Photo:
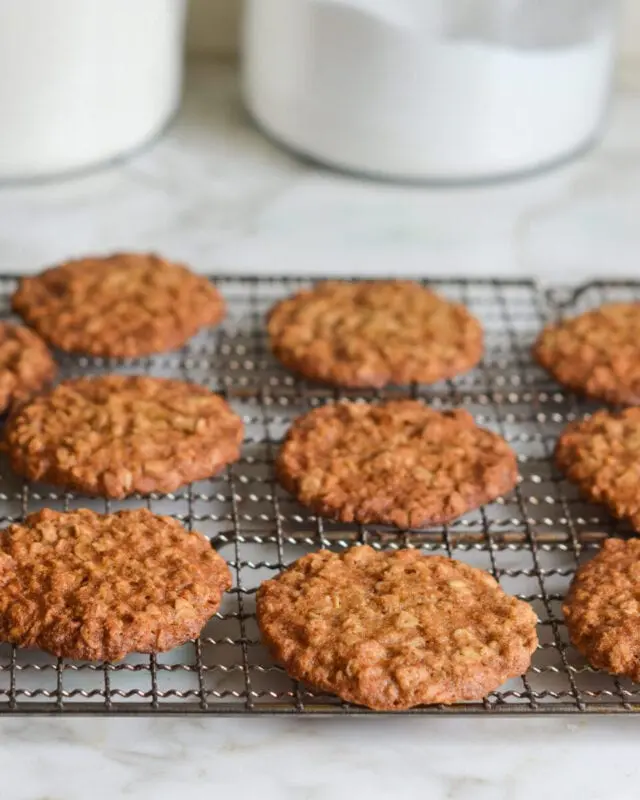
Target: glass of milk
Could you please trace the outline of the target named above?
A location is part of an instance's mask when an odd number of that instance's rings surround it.
[[[500,178],[539,170],[581,152],[597,139],[607,110],[615,54],[616,0],[247,0],[244,25],[243,82],[246,104],[262,130],[293,150],[337,168],[387,178],[449,182],[465,182]]]

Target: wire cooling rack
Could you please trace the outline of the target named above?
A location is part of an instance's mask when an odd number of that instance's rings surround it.
[[[459,714],[640,712],[640,686],[592,670],[568,643],[560,606],[578,561],[592,556],[605,536],[629,533],[601,508],[584,502],[554,468],[551,458],[555,440],[565,424],[589,411],[590,405],[563,391],[530,358],[530,346],[545,321],[560,312],[575,313],[607,300],[640,298],[640,283],[591,284],[571,293],[544,294],[530,280],[433,280],[437,290],[468,305],[482,321],[486,332],[486,353],[482,364],[467,375],[440,384],[379,391],[336,391],[293,378],[270,356],[265,335],[264,313],[277,300],[306,285],[303,279],[220,278],[216,281],[229,304],[229,317],[220,328],[199,335],[182,351],[145,359],[118,361],[60,356],[62,377],[111,372],[141,373],[189,379],[224,393],[247,425],[241,460],[214,479],[199,481],[173,494],[111,502],[51,491],[51,487],[20,482],[3,461],[0,466],[0,520],[3,526],[45,506],[60,509],[86,507],[107,511],[144,505],[205,533],[230,565],[235,585],[198,640],[159,656],[132,656],[117,664],[74,662],[51,657],[41,652],[0,645],[0,713],[207,713],[372,714],[290,680],[261,645],[254,612],[256,587],[303,554],[322,547],[340,550],[362,541],[381,548],[420,547],[424,552],[445,554],[490,571],[507,591],[531,603],[539,616],[540,645],[529,671],[480,702],[418,708],[408,714]],[[407,394],[444,409],[462,405],[474,414],[478,423],[504,435],[518,453],[521,481],[513,493],[449,525],[422,531],[399,532],[388,528],[338,524],[313,517],[274,482],[272,461],[291,419],[313,407],[345,397],[373,401]],[[10,318],[9,301],[16,279],[0,276],[0,318]]]

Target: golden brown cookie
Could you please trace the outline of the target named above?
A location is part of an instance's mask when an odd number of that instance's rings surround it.
[[[9,420],[6,431],[7,449],[12,467],[19,474],[31,480],[44,481],[93,495],[121,498],[133,493],[170,492],[191,481],[207,478],[238,458],[243,435],[242,421],[221,397],[198,385],[174,380],[146,377],[112,375],[64,381],[48,394],[37,398],[25,406]]]
[[[382,387],[388,384],[429,383],[452,377],[470,369],[478,363],[483,354],[483,333],[480,324],[463,305],[450,302],[413,281],[324,281],[279,303],[271,310],[268,321],[268,331],[273,352],[286,367],[307,378],[346,387]]]
[[[56,365],[44,342],[34,333],[25,327],[7,322],[0,322],[0,414],[4,413],[16,403],[22,402],[51,382],[57,371]]]
[[[590,561],[581,567],[577,572],[563,606],[563,610],[571,641],[594,667],[605,670],[613,674],[625,675],[635,681],[640,681],[640,539],[627,540],[609,539],[604,542],[602,550]]]
[[[354,703],[380,710],[400,710],[418,705],[480,699],[506,681],[525,672],[537,643],[535,614],[529,605],[506,594],[488,573],[442,556],[426,556],[417,551],[377,552],[366,545],[338,554],[324,550],[302,557],[276,578],[263,583],[257,593],[257,618],[265,644],[289,675]]]
[[[604,305],[574,318],[546,327],[534,347],[534,358],[550,372],[559,383],[579,393],[608,402],[633,405],[640,404],[640,303],[617,303]]]
[[[296,420],[287,435],[276,461],[277,474],[282,485],[316,513],[346,522],[391,524],[402,528],[427,526],[449,521],[511,490],[517,482],[518,473],[515,453],[499,435],[478,427],[469,413],[463,410],[437,412],[417,401],[406,400],[374,405],[345,402],[316,409]]]
[[[555,455],[558,466],[568,477],[578,485],[581,491],[589,500],[606,504],[612,514],[619,518],[628,518],[635,529],[640,532],[640,408],[630,408],[618,413],[602,410],[585,420],[569,424],[561,435],[557,443]]]
[[[203,534],[186,531],[176,520],[156,515],[145,509],[101,515],[87,509],[63,513],[46,509],[28,516],[22,524],[14,524],[0,533],[0,639],[22,647],[37,647],[63,658],[116,661],[131,653],[155,653],[170,649],[198,636],[203,626],[218,609],[222,595],[232,586],[228,567]]]
[[[203,327],[215,325],[225,316],[225,305],[220,293],[205,277],[195,275],[183,265],[172,263],[155,255],[122,253],[106,257],[83,258],[49,269],[34,277],[23,278],[12,299],[13,309],[48,342],[64,351],[111,357],[135,357],[178,348]]]

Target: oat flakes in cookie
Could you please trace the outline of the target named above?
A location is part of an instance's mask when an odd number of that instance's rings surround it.
[[[474,367],[483,355],[483,333],[480,324],[463,305],[448,301],[415,282],[388,280],[384,281],[325,281],[278,303],[269,313],[268,330],[273,353],[286,367],[306,378],[345,387],[382,387],[388,384],[431,383],[457,375]]]
[[[640,404],[640,303],[615,303],[605,305],[559,323],[550,325],[543,331],[534,347],[534,355],[537,361],[551,373],[557,381],[572,390],[590,397],[612,403],[633,405]]]
[[[375,405],[345,402],[316,409],[296,420],[287,435],[276,460],[277,475],[283,486],[317,514],[347,522],[390,524],[402,528],[427,526],[447,522],[511,490],[517,482],[518,474],[515,454],[501,436],[477,426],[469,413],[463,410],[437,412],[416,401],[404,400]]]
[[[64,351],[109,357],[135,357],[178,348],[202,328],[218,324],[225,316],[225,304],[218,290],[204,277],[196,275],[182,265],[170,262],[156,255],[120,253],[107,257],[90,257],[68,262],[33,277],[23,278],[12,299],[13,309],[50,344]]]
[[[25,327],[7,322],[0,322],[0,414],[4,413],[14,406],[26,400],[51,382],[57,371],[56,365],[44,342],[34,333]]]
[[[442,556],[426,556],[415,550],[381,552],[364,545],[339,554],[324,550],[302,557],[279,576],[260,585],[257,596],[257,620],[266,646],[291,677],[337,695],[344,700],[379,710],[400,710],[418,705],[480,699],[509,679],[525,672],[537,645],[536,616],[529,604],[507,595],[488,573]]]
[[[20,475],[32,480],[44,481],[92,495],[121,498],[133,493],[170,492],[189,482],[209,477],[238,458],[243,435],[243,424],[224,399],[201,386],[181,381],[148,377],[111,375],[65,381],[48,394],[37,398],[25,406],[9,420],[5,434],[11,467]]]
[[[42,510],[0,532],[0,639],[20,647],[37,647],[62,658],[115,661],[131,653],[155,653],[168,650],[196,637],[218,608],[223,595],[231,586],[230,572],[224,560],[212,548],[208,539],[198,532],[187,532],[176,520],[143,509],[103,515],[87,510],[64,512]]]
[[[625,540],[607,539],[596,556],[577,571],[563,606],[563,611],[571,641],[593,666],[613,674],[627,676],[636,682],[640,681],[640,539]]]
[[[576,483],[585,497],[595,502],[604,503],[615,517],[628,519],[636,530],[640,532],[640,408],[628,408],[621,412],[599,411],[588,419],[569,424],[558,439],[555,455],[557,464],[570,480]]]

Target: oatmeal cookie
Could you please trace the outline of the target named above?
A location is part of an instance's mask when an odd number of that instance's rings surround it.
[[[296,420],[287,435],[276,461],[277,474],[282,485],[316,513],[346,522],[390,524],[401,528],[420,527],[447,522],[511,490],[517,482],[518,473],[515,453],[499,435],[478,427],[469,413],[463,410],[437,412],[416,401],[404,400],[375,405],[345,402],[316,409]]]
[[[634,528],[640,532],[640,408],[630,408],[618,413],[602,410],[585,420],[569,424],[559,438],[555,455],[558,466],[580,489],[589,500],[606,504],[615,517],[629,519]]]
[[[560,383],[574,391],[607,402],[632,405],[640,404],[640,303],[616,303],[605,305],[557,324],[550,325],[543,331],[534,347],[534,357]]]
[[[594,667],[619,675],[625,675],[635,681],[640,681],[640,539],[625,540],[609,539],[604,542],[602,550],[590,561],[579,569],[573,581],[563,607],[566,622],[572,643]]]
[[[44,342],[34,333],[25,327],[7,322],[0,322],[0,414],[10,410],[14,404],[22,402],[51,382],[57,371],[56,365]]]
[[[186,531],[176,520],[156,515],[145,509],[101,515],[89,510],[58,512],[46,509],[28,516],[22,524],[14,524],[0,533],[0,639],[22,647],[37,647],[63,658],[116,661],[131,653],[155,653],[170,649],[198,636],[203,626],[217,610],[224,592],[231,587],[230,571],[222,558],[213,550],[208,539],[200,533]]]
[[[277,304],[269,313],[268,330],[273,354],[289,369],[309,379],[347,387],[382,387],[388,384],[429,383],[452,377],[470,369],[480,361],[483,351],[483,333],[480,324],[463,305],[451,302],[414,282],[388,280],[384,281],[324,281]]]
[[[188,482],[209,477],[238,458],[243,435],[243,423],[223,399],[204,387],[180,381],[148,377],[112,375],[64,381],[50,393],[37,398],[23,407],[9,421],[6,431],[7,450],[13,470],[28,479],[48,482],[92,495],[121,498],[134,493],[171,492]]]
[[[23,278],[12,299],[13,309],[50,344],[68,352],[110,357],[136,357],[178,348],[202,328],[217,324],[225,316],[225,304],[220,294],[205,277],[195,275],[183,265],[172,263],[153,254],[122,254],[105,257],[83,258],[51,268],[36,276]]]
[[[480,699],[509,679],[525,672],[537,643],[535,614],[529,604],[507,595],[488,573],[445,557],[423,555],[418,551],[377,552],[366,545],[338,554],[325,550],[302,557],[276,578],[262,583],[257,594],[257,617],[264,642],[289,675],[349,701],[378,710],[400,710],[418,705]]]

